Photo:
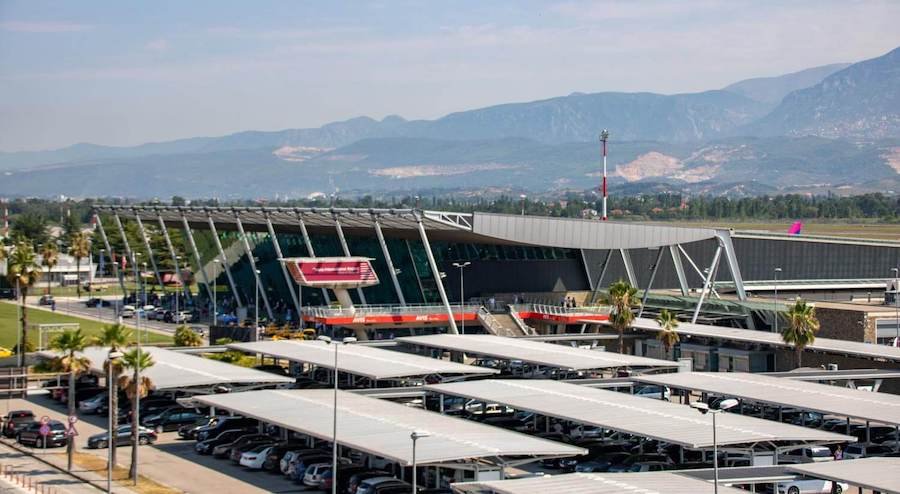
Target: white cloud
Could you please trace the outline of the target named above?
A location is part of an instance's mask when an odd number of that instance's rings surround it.
[[[157,52],[163,52],[168,50],[169,46],[169,42],[165,39],[159,39],[148,42],[145,46],[148,51]]]
[[[61,21],[5,21],[0,23],[0,29],[11,32],[34,33],[59,33],[89,31],[94,27],[90,25]]]

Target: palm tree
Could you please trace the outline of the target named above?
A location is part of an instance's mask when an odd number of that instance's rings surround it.
[[[89,256],[91,248],[90,243],[90,235],[86,232],[81,231],[72,235],[70,241],[69,254],[76,258],[76,276],[80,276],[80,265],[81,259]],[[80,277],[77,284],[77,297],[80,298],[81,288]]]
[[[202,337],[196,332],[184,324],[175,329],[174,338],[174,342],[175,346],[184,347],[197,347],[202,345],[203,343]]]
[[[660,325],[661,329],[656,338],[664,344],[667,353],[676,344],[681,340],[676,330],[678,325],[678,321],[675,314],[666,309],[663,309],[658,316],[656,322]]]
[[[35,253],[31,244],[26,241],[20,241],[9,256],[7,263],[7,277],[10,284],[16,286],[20,296],[21,304],[21,342],[17,351],[19,368],[24,366],[24,355],[28,345],[27,334],[27,318],[26,301],[29,288],[39,280],[41,273],[41,266],[37,263]]]
[[[138,414],[138,398],[146,397],[154,386],[152,380],[142,373],[155,364],[150,354],[142,350],[135,348],[126,353],[123,358],[123,364],[125,368],[133,370],[134,374],[121,376],[119,380],[119,386],[124,389],[132,404],[132,423],[131,427],[132,437],[132,458],[129,477],[136,481],[136,474],[138,447],[141,440],[139,433],[141,429],[136,421]],[[140,370],[140,380],[137,379]]]
[[[802,366],[802,353],[804,348],[815,341],[815,335],[820,328],[820,324],[815,314],[815,308],[802,299],[797,299],[795,303],[788,309],[787,315],[788,323],[781,333],[783,341],[788,344],[793,346],[796,353],[797,365],[798,368]]]
[[[89,359],[78,354],[87,346],[87,340],[81,329],[64,331],[52,340],[49,348],[61,354],[56,360],[56,367],[62,372],[69,373],[68,396],[69,417],[74,417],[76,413],[75,383],[76,376],[90,369],[91,363]],[[75,448],[74,437],[70,436],[67,442],[68,470],[71,471],[73,464],[73,457]]]
[[[56,244],[48,241],[48,242],[44,244],[41,250],[42,265],[47,267],[47,294],[49,295],[51,291],[51,285],[50,287],[52,269],[58,264],[59,258],[59,250]]]
[[[100,335],[94,338],[93,344],[102,347],[108,347],[110,352],[121,352],[133,339],[131,329],[121,324],[105,325]],[[118,395],[117,382],[122,371],[121,359],[115,359],[111,367],[108,359],[103,366],[106,372],[107,390],[111,400],[109,409],[112,431],[118,431]],[[112,465],[116,464],[116,446],[115,441],[110,441],[109,446]]]
[[[608,287],[608,292],[609,304],[613,307],[610,316],[611,323],[618,333],[618,344],[620,353],[624,353],[624,330],[630,327],[635,317],[632,308],[636,307],[640,304],[636,297],[637,289],[625,281],[620,279]]]

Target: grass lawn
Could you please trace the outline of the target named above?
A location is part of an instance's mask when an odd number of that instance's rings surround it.
[[[859,223],[821,222],[801,220],[803,224],[803,229],[801,234],[848,237],[852,238],[894,240],[900,239],[900,224],[870,223]],[[767,231],[786,234],[793,221],[776,222],[728,221],[717,221],[704,222],[696,221],[674,221],[660,224],[679,226],[686,226],[732,228],[739,230],[746,230]]]
[[[103,326],[110,323],[103,323],[96,321],[37,309],[28,309],[28,324],[79,323],[82,330],[89,338],[99,334]],[[0,346],[11,349],[17,344],[18,318],[17,305],[5,302],[0,304]],[[150,343],[171,342],[171,337],[150,332],[146,335]],[[38,335],[36,330],[29,330],[29,340],[37,344]]]

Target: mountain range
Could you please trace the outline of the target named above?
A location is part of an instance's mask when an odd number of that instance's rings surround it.
[[[822,192],[831,191],[895,190],[900,172],[900,47],[880,57],[853,64],[833,64],[780,76],[744,80],[718,90],[672,95],[615,92],[581,93],[531,102],[507,104],[453,113],[434,120],[407,120],[395,115],[379,120],[360,117],[315,128],[243,132],[221,137],[201,137],[127,147],[80,144],[52,151],[0,153],[0,195],[37,195],[167,197],[174,194],[196,197],[304,196],[318,192],[367,193],[431,189],[468,190],[585,190],[596,186],[599,159],[597,137],[599,129],[610,128],[611,184],[636,189],[662,186],[703,193],[751,194],[784,191]]]

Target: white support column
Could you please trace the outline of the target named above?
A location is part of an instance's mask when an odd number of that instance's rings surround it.
[[[120,218],[118,214],[114,212],[114,219],[115,221],[124,245],[127,262],[134,262],[135,258],[133,254]],[[124,270],[122,274],[122,283],[123,297],[127,297],[124,285],[124,280],[128,270]],[[137,286],[138,280],[135,278],[135,294],[137,294]]]
[[[625,268],[627,276],[631,285],[636,288],[638,287],[638,284],[630,254],[627,249],[619,249]]]
[[[213,295],[208,275],[202,264],[202,262],[189,224],[183,212],[182,212],[181,216],[185,235],[188,240],[197,268],[200,273],[210,301],[213,300]]]
[[[191,300],[191,295],[189,285],[184,282],[176,253],[172,243],[164,220],[161,214],[158,214],[158,221],[166,244],[173,262],[174,271],[178,280],[182,283],[182,287],[185,295],[185,301]]]
[[[434,258],[420,214],[417,210],[415,214],[419,232],[428,260],[441,300],[448,314],[449,330],[450,334],[460,334],[455,321],[453,312],[451,308],[445,291],[438,267]]]
[[[601,268],[600,272],[594,285],[595,286],[594,291],[592,295],[591,301],[592,305],[595,302],[597,293],[600,289],[602,285],[602,282],[608,269],[611,259],[613,251],[612,249],[606,251],[607,252]]]
[[[724,249],[726,261],[735,286],[736,294],[739,300],[743,301],[747,300],[747,297],[739,265],[729,230],[718,230],[716,235]]]
[[[302,215],[300,212],[295,210],[301,232],[309,257],[316,257],[316,255]],[[326,288],[321,289],[326,304],[331,305],[331,299]]]
[[[333,213],[333,219],[338,237],[344,254],[347,257],[351,257],[348,245],[346,241],[340,221],[337,215]],[[361,303],[366,306],[367,302],[362,288],[357,288],[356,290]]]
[[[716,250],[709,268],[709,270],[704,280],[704,284],[696,307],[690,323],[696,323],[700,311],[708,289],[710,289],[712,279],[714,275],[720,259],[723,248],[720,244]]]
[[[99,214],[95,213],[95,220],[99,230],[102,241],[103,241],[106,252],[109,256],[110,262],[113,267],[113,274],[118,279],[123,296],[125,295],[124,277],[119,275],[119,266],[114,257],[113,256],[113,252],[106,233],[101,221]]]
[[[673,263],[679,284],[680,289],[683,296],[689,296],[689,287],[680,254],[677,245],[670,245],[668,247]]]
[[[706,277],[702,270],[701,270],[680,244],[679,243],[678,247],[681,253],[689,263],[701,279],[701,281]],[[716,297],[720,297],[719,296],[714,286],[709,287],[711,291]]]
[[[270,320],[274,319],[270,304],[266,293],[262,285],[256,262],[241,220],[237,210],[233,210],[235,220],[245,252],[248,257],[250,265],[256,284],[255,289],[259,290],[268,316]]]
[[[244,308],[245,306],[238,291],[228,264],[227,258],[218,235],[212,215],[207,210],[208,221],[213,238],[218,251],[220,260],[230,286],[231,290],[236,302],[240,308]]]
[[[302,317],[301,312],[301,304],[294,288],[294,280],[290,275],[286,266],[281,260],[284,257],[278,240],[268,211],[264,211],[263,213],[266,220],[266,224],[268,232],[272,240],[273,245],[277,257],[287,286],[293,303],[298,315]]]
[[[165,292],[165,286],[158,268],[150,243],[149,238],[147,235],[137,209],[133,209],[135,217],[144,245],[148,252],[149,259],[156,278],[161,290]]]
[[[659,266],[664,249],[665,248],[661,247],[657,250],[657,254],[654,263],[651,268],[650,276],[641,301],[641,305],[638,311],[637,317],[641,317],[642,315],[651,289]]]
[[[383,253],[398,300],[401,306],[406,306],[405,298],[398,280],[396,271],[381,228],[377,215],[373,215],[373,220],[375,231]]]
[[[413,268],[414,274],[419,288],[423,303],[427,303],[427,299],[420,275],[414,258],[409,240],[405,240],[411,264]]]
[[[589,270],[588,264],[584,249],[580,249],[580,255],[582,259],[583,266],[589,286],[589,290],[593,291],[595,290],[595,286]]]

